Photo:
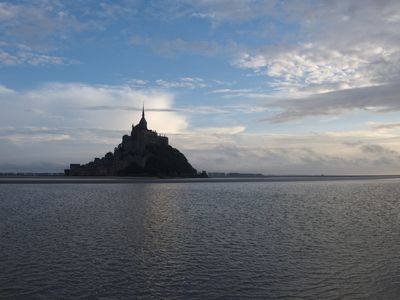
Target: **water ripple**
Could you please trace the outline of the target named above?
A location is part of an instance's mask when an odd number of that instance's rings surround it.
[[[398,180],[376,181],[257,183],[146,184],[140,185],[119,184],[67,185],[1,185],[0,194],[0,298],[15,299],[213,299],[396,299],[400,293],[400,206],[399,202],[400,188]]]

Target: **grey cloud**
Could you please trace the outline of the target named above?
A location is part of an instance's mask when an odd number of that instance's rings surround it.
[[[359,146],[363,144],[363,142],[358,140],[356,141],[344,141],[343,144],[349,146],[353,147],[354,146]]]
[[[400,111],[400,87],[397,85],[385,85],[345,90],[333,92],[313,95],[306,98],[296,99],[282,99],[270,104],[272,106],[278,107],[283,111],[266,120],[277,122],[285,122],[294,120],[309,116],[334,115],[341,114],[356,109],[361,109],[373,112],[380,113]]]
[[[394,123],[390,124],[383,124],[375,126],[374,125],[374,129],[378,130],[383,129],[393,129],[400,128],[400,123]]]
[[[352,174],[395,173],[399,165],[399,161],[384,157],[370,158],[361,156],[350,158],[324,154],[307,147],[291,148],[284,148],[280,147],[272,148],[253,148],[238,146],[230,146],[226,145],[208,149],[196,150],[186,150],[184,151],[196,167],[200,166],[209,171],[240,172],[258,172],[266,174],[304,174],[317,175],[322,173],[327,174]]]
[[[399,157],[399,153],[393,150],[388,149],[380,145],[376,144],[365,144],[367,145],[363,145],[359,148],[365,153],[370,154],[374,154],[391,155],[391,156],[395,155],[395,156]]]
[[[396,151],[387,148],[377,144],[365,144],[360,147],[360,150],[368,156],[371,160],[371,164],[378,166],[398,165],[400,161],[400,154]]]
[[[207,113],[226,113],[229,111],[225,108],[212,107],[204,106],[194,106],[193,107],[189,107],[167,108],[146,108],[146,112],[167,112],[190,113],[196,113],[200,114]],[[135,111],[142,111],[142,107],[124,106],[107,106],[104,105],[100,106],[87,106],[82,109],[89,110],[99,111],[104,110],[112,110]]]

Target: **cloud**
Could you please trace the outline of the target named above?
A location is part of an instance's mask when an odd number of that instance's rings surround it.
[[[179,113],[202,114],[208,114],[213,113],[218,114],[223,113],[227,113],[230,111],[224,107],[221,108],[209,106],[192,106],[172,108],[154,108],[146,106],[146,112],[175,112]],[[97,111],[106,110],[115,110],[113,111],[119,110],[134,111],[141,112],[143,107],[127,106],[109,106],[103,105],[101,106],[89,106],[82,108],[88,110],[99,110]]]
[[[212,80],[208,79],[208,80],[198,77],[193,77],[185,76],[170,80],[162,79],[152,80],[132,79],[127,81],[126,84],[134,88],[145,88],[150,89],[148,88],[160,89],[158,88],[167,89],[193,89],[210,87],[213,85],[219,84]]]
[[[396,16],[400,15],[400,7],[397,1],[387,1],[383,2],[371,1],[346,1],[345,3],[325,2],[316,5],[312,2],[305,2],[288,1],[284,7],[286,14],[285,21],[297,24],[299,32],[296,43],[278,43],[274,45],[263,45],[240,50],[233,61],[233,65],[242,68],[251,69],[273,80],[269,85],[277,90],[290,94],[301,93],[299,95],[321,93],[339,90],[389,84],[399,81],[400,75],[400,46],[399,41],[400,33],[393,28],[400,22]]]
[[[211,171],[240,172],[259,172],[267,174],[381,174],[396,173],[400,165],[400,161],[397,149],[400,149],[400,139],[398,135],[389,133],[382,134],[381,129],[358,131],[340,131],[315,134],[252,133],[243,125],[227,127],[182,128],[177,132],[168,133],[170,144],[182,151],[196,168]],[[40,106],[42,111],[38,113],[39,119],[22,120],[13,126],[0,126],[0,150],[3,155],[0,159],[0,171],[14,170],[35,171],[36,162],[45,162],[54,167],[45,171],[60,171],[72,162],[83,163],[105,154],[121,142],[121,136],[129,132],[129,127],[132,120],[137,121],[140,112],[129,110],[128,124],[119,127],[109,126],[110,120],[125,116],[124,111],[95,111],[98,118],[94,119],[74,103],[71,107],[63,106],[64,115],[69,115],[67,111],[72,108],[75,115],[67,122],[57,120],[57,124],[47,125],[48,105]],[[158,118],[166,122],[179,122],[183,112],[174,112],[174,116],[169,115],[169,111],[157,116],[155,112],[149,111],[147,119],[152,129]],[[83,116],[87,117],[95,127],[81,127]],[[36,123],[40,120],[41,126],[27,126],[26,123]],[[89,87],[96,89],[110,89],[110,87]],[[109,97],[105,91],[97,91],[100,93]],[[13,101],[22,101],[22,98],[13,98]],[[66,93],[66,99],[71,99],[70,94]],[[46,94],[39,92],[35,95],[42,96]],[[59,101],[61,96],[52,100]],[[35,114],[31,110],[28,114]],[[36,171],[45,169],[40,167]],[[113,103],[117,99],[112,98]]]
[[[77,63],[77,61],[68,59],[64,57],[41,54],[40,52],[20,50],[16,51],[11,51],[15,53],[13,54],[0,49],[0,65],[10,66],[21,65],[28,65],[35,66],[52,64],[55,65],[61,65]]]
[[[393,150],[388,149],[380,145],[374,144],[365,144],[367,145],[363,145],[359,148],[365,153],[370,154],[377,154],[390,155],[394,155],[400,158],[399,153]]]
[[[127,84],[134,87],[142,87],[148,84],[148,81],[147,80],[139,79],[132,79],[128,81]]]
[[[0,85],[0,95],[11,94],[15,93],[15,91],[4,86],[5,85]]]
[[[176,81],[168,81],[160,79],[155,82],[157,86],[164,88],[170,89],[173,88],[187,88],[191,89],[198,88],[203,88],[207,86],[207,85],[204,80],[205,79],[200,78],[188,77],[183,77]]]
[[[317,94],[349,89],[393,84],[400,79],[400,32],[394,28],[400,24],[400,6],[397,0],[389,0],[384,2],[351,0],[344,3],[328,1],[316,5],[313,1],[260,1],[256,0],[232,1],[228,0],[214,1],[203,0],[199,1],[170,1],[167,8],[164,3],[155,1],[154,7],[173,18],[201,18],[209,21],[216,26],[228,23],[233,26],[244,22],[250,24],[245,31],[251,34],[261,34],[268,31],[271,24],[278,20],[282,25],[281,36],[275,36],[272,42],[268,40],[264,44],[258,39],[256,43],[241,44],[237,34],[230,35],[236,40],[228,43],[201,41],[189,41],[182,38],[160,41],[138,36],[132,38],[131,42],[135,45],[145,45],[151,47],[156,51],[173,54],[186,53],[209,55],[222,54],[231,58],[231,62],[234,67],[253,70],[255,74],[265,76],[266,82],[273,92],[285,97],[303,97]],[[285,26],[290,28],[289,33]]]
[[[384,46],[357,45],[352,49],[340,49],[318,43],[302,44],[292,47],[292,50],[275,47],[260,49],[260,54],[251,55],[246,53],[241,54],[233,64],[241,68],[251,68],[275,80],[269,85],[277,90],[289,93],[318,93],[345,89],[379,85],[390,83],[399,78],[400,69],[392,65],[400,62],[400,44],[390,50],[384,50]],[[395,53],[389,55],[390,51]]]
[[[276,122],[285,122],[299,119],[311,116],[321,116],[342,114],[357,109],[364,110],[369,112],[378,113],[392,112],[400,110],[400,98],[399,100],[400,88],[398,85],[384,85],[380,86],[357,88],[326,93],[316,94],[305,98],[291,99],[284,99],[278,100],[269,104],[270,106],[274,106],[279,108],[283,111],[265,120]]]
[[[229,136],[238,134],[244,132],[246,128],[243,126],[236,126],[232,127],[220,127],[200,128],[196,130],[195,129],[195,134],[209,135],[222,136]]]
[[[47,64],[65,64],[76,63],[76,60],[50,54],[73,43],[75,35],[104,31],[107,25],[121,18],[130,18],[136,13],[138,4],[134,1],[122,1],[118,3],[97,2],[90,1],[86,3],[78,1],[43,0],[37,1],[20,0],[22,1],[3,1],[0,5],[0,64],[9,66],[20,65],[28,65],[35,66]]]
[[[9,126],[5,127],[0,127],[0,140],[24,147],[32,144],[63,141],[68,141],[72,143],[87,143],[94,144],[115,145],[119,143],[122,135],[128,132],[125,130],[117,130],[93,128],[84,128],[64,127],[60,128],[54,127],[46,127],[24,126],[16,127]]]
[[[159,111],[149,111],[149,117],[153,118],[152,127],[163,132],[178,132],[186,128],[187,124],[185,117],[177,112],[169,111],[173,103],[173,94],[152,90],[136,90],[128,86],[91,85],[78,83],[50,83],[36,89],[19,92],[0,94],[0,99],[2,103],[2,109],[0,113],[0,126],[34,126],[83,128],[124,129],[129,130],[130,125],[141,117],[139,111],[125,110],[120,111],[117,119],[114,112],[106,109],[97,110],[84,108],[96,106],[101,107],[141,107],[144,102],[146,106],[159,109]]]
[[[71,162],[84,163],[98,156],[102,156],[120,143],[122,135],[130,133],[131,126],[139,121],[141,112],[136,109],[125,110],[127,107],[140,108],[144,102],[146,107],[153,108],[146,112],[146,117],[152,129],[165,134],[184,132],[188,126],[187,117],[181,112],[173,110],[174,94],[152,89],[136,90],[129,86],[92,85],[79,83],[50,83],[37,88],[24,91],[14,91],[0,85],[0,100],[2,107],[0,114],[0,171],[12,169],[9,164],[20,166],[20,170],[31,170],[38,161],[65,167]],[[120,107],[124,108],[117,111],[110,109],[114,107]],[[103,109],[86,109],[97,106]]]
[[[378,130],[393,130],[400,129],[400,123],[390,123],[388,124],[383,124],[375,125],[373,128],[373,129]]]
[[[202,0],[185,0],[181,1],[169,1],[167,7],[163,1],[155,1],[157,9],[161,9],[166,10],[166,14],[169,16],[178,17],[192,17],[209,20],[211,22],[215,25],[226,22],[243,22],[267,16],[274,14],[275,3],[276,5],[277,1],[273,0],[220,0],[216,1]]]
[[[378,132],[370,133],[369,129],[364,132],[335,132],[315,134],[261,134],[249,133],[242,128],[233,127],[224,129],[210,128],[204,131],[196,130],[170,136],[170,141],[179,148],[198,169],[205,169],[209,171],[240,172],[253,172],[268,174],[390,174],[397,174],[400,164],[398,152],[391,149],[400,149],[400,136],[383,136]]]
[[[41,49],[46,48],[56,40],[61,40],[59,39],[71,32],[79,32],[90,28],[95,25],[90,22],[81,21],[70,12],[68,8],[59,1],[44,1],[33,2],[27,1],[23,1],[15,3],[5,2],[0,4],[0,28],[2,28],[2,39],[14,45],[22,44],[34,48]]]
[[[217,89],[210,92],[210,93],[221,94],[227,94],[225,93],[233,94],[237,94],[248,93],[252,91],[251,89],[231,89],[225,88],[223,89]]]
[[[238,98],[259,99],[269,99],[274,97],[271,93],[258,89],[240,89],[225,88],[221,89],[216,89],[209,92],[211,94],[217,94],[222,95],[223,98]]]
[[[208,56],[214,56],[218,54],[220,50],[220,46],[217,42],[203,41],[193,41],[185,40],[180,38],[167,40],[156,40],[144,37],[138,36],[133,36],[130,40],[131,45],[136,46],[143,46],[150,47],[153,51],[162,55],[169,56],[173,56],[183,54],[192,54]]]

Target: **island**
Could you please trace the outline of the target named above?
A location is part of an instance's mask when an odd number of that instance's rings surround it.
[[[145,111],[143,105],[142,112],[142,117],[137,125],[132,125],[132,130],[130,135],[124,135],[120,144],[115,148],[113,153],[109,152],[102,158],[95,158],[93,161],[83,165],[77,164],[70,164],[70,168],[64,171],[66,176],[146,176],[169,177],[207,177],[205,172],[198,174],[182,153],[177,149],[170,146],[169,141],[167,137],[147,128],[147,122],[145,118]]]

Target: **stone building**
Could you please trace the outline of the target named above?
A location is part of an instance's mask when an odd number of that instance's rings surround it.
[[[122,142],[115,148],[113,153],[109,152],[102,159],[96,158],[94,161],[84,165],[75,164],[71,164],[69,169],[65,170],[65,175],[72,176],[122,176],[126,175],[137,176],[164,176],[187,177],[193,177],[197,175],[196,170],[192,167],[183,154],[176,149],[170,146],[167,137],[160,135],[155,131],[148,129],[145,116],[144,106],[142,112],[142,117],[137,125],[132,125],[131,134],[122,136]]]
[[[121,146],[128,149],[135,149],[140,152],[144,151],[147,145],[152,143],[157,144],[168,145],[168,137],[159,135],[156,131],[149,130],[147,127],[147,122],[145,116],[144,108],[143,106],[141,119],[136,126],[132,125],[131,135],[124,135]]]

